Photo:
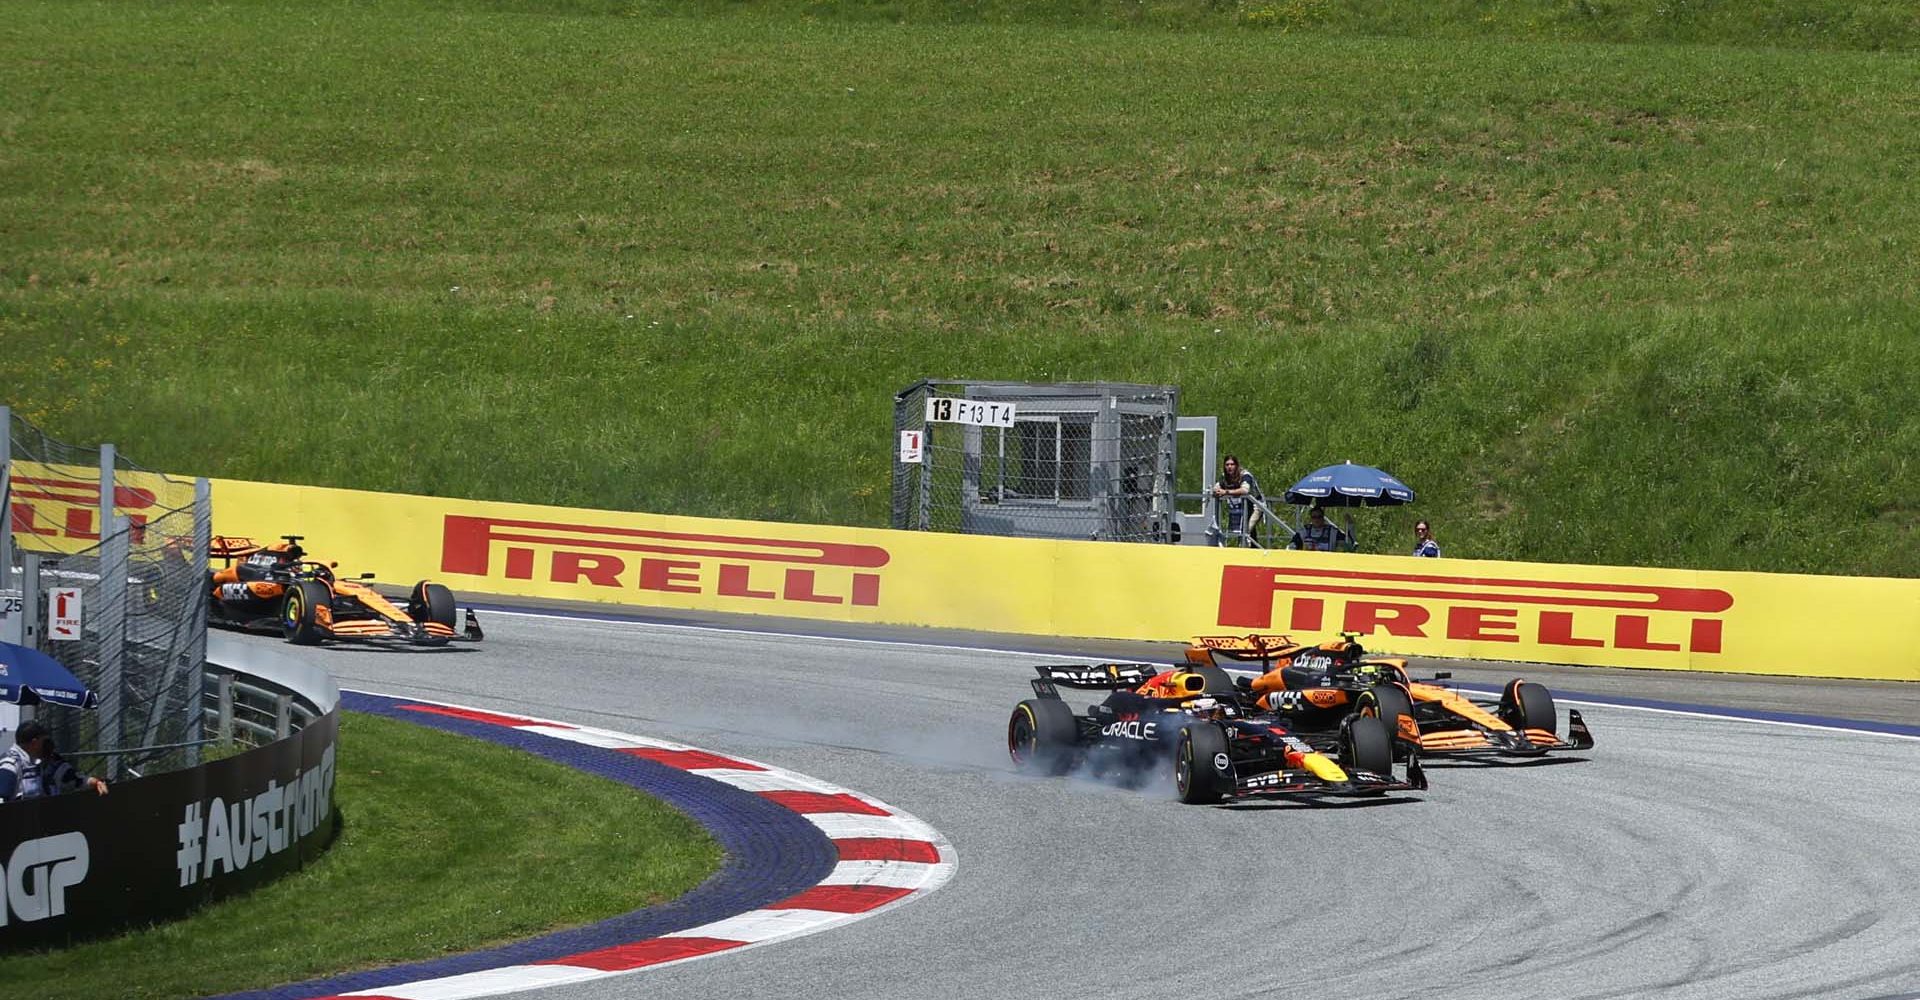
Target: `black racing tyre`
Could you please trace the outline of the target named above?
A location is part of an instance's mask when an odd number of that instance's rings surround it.
[[[455,600],[450,590],[443,585],[421,580],[415,585],[410,594],[407,612],[417,622],[433,622],[454,628],[456,620]]]
[[[318,621],[319,609],[330,604],[332,592],[320,582],[309,580],[297,580],[288,584],[282,605],[281,622],[284,636],[289,642],[299,645],[317,645],[326,636]]]
[[[1077,757],[1078,724],[1073,712],[1064,702],[1053,699],[1028,699],[1018,704],[1010,717],[1007,736],[1009,753],[1017,769],[1052,775],[1061,775],[1070,771]]]
[[[1357,715],[1350,717],[1344,729],[1341,748],[1342,764],[1348,769],[1389,776],[1393,758],[1393,744],[1383,721],[1375,716]]]
[[[1517,730],[1536,729],[1552,732],[1557,731],[1557,710],[1549,690],[1541,684],[1514,679],[1503,692],[1500,710],[1501,719]]]
[[[1400,721],[1402,717],[1415,718],[1411,697],[1405,689],[1396,684],[1380,684],[1360,694],[1356,706],[1358,713],[1363,716],[1377,717],[1382,723],[1396,758],[1403,758],[1407,755],[1400,734]]]
[[[1219,725],[1211,722],[1197,722],[1183,729],[1175,748],[1175,781],[1177,794],[1183,803],[1203,804],[1217,802],[1232,789],[1234,778],[1225,732]]]

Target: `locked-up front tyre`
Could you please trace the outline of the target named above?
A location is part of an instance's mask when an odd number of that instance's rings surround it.
[[[1215,803],[1232,792],[1234,774],[1224,730],[1214,722],[1197,722],[1183,729],[1175,747],[1175,782],[1177,794],[1182,802],[1193,804]]]

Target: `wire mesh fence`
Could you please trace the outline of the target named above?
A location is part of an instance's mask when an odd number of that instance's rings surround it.
[[[895,399],[895,429],[901,449],[893,468],[892,524],[895,528],[1015,536],[1162,542],[1170,540],[1178,390],[1171,387],[1103,383],[1045,384],[986,382],[924,381],[902,391]]]
[[[76,446],[58,440],[8,411],[6,499],[10,543],[0,553],[10,564],[5,579],[19,583],[22,571],[35,566],[40,595],[78,592],[81,625],[71,640],[41,633],[37,645],[60,661],[99,697],[97,709],[85,711],[42,706],[37,717],[49,727],[63,753],[94,772],[150,774],[195,765],[203,729],[201,707],[206,641],[206,580],[212,504],[206,481],[178,478],[139,467],[109,447]],[[103,516],[102,494],[112,496],[111,516]],[[46,619],[42,608],[23,609],[37,621]]]

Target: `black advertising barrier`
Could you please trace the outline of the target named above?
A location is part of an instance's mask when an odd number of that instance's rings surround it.
[[[318,856],[332,842],[338,823],[332,801],[338,716],[335,709],[286,739],[201,767],[115,784],[106,797],[82,792],[0,805],[0,952],[51,945],[175,917],[209,901],[245,891],[298,868]]]

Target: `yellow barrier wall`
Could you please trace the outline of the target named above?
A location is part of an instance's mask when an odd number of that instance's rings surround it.
[[[215,480],[215,531],[269,540],[283,533],[301,533],[310,552],[397,585],[431,577],[463,592],[1034,634],[1178,641],[1202,633],[1360,631],[1374,648],[1404,654],[1772,674],[1920,680],[1920,580],[1731,573],[1021,539],[623,513]]]
[[[18,460],[12,463],[8,495],[14,543],[20,548],[47,554],[74,554],[99,544],[99,468]],[[193,506],[194,483],[174,480],[156,473],[120,470],[115,473],[115,514],[130,519],[132,544],[137,548],[148,543],[146,525],[149,518]]]

